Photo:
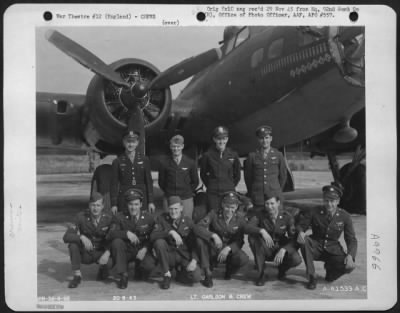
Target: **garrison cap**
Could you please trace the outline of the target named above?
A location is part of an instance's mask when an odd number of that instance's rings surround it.
[[[237,193],[233,191],[229,191],[222,194],[222,198],[221,203],[228,204],[238,204],[240,203],[240,199],[238,194]]]
[[[181,198],[178,196],[170,196],[170,198],[169,196],[167,200],[168,204],[168,208],[169,207],[177,203],[180,203],[181,205],[182,201]]]
[[[123,139],[128,141],[131,140],[138,140],[139,138],[139,133],[135,131],[131,130],[130,130],[124,134]]]
[[[126,201],[130,201],[139,199],[142,200],[143,198],[143,194],[141,190],[133,188],[130,189],[129,189],[124,193],[124,197]]]
[[[271,127],[267,125],[265,125],[258,127],[256,130],[256,136],[259,138],[263,138],[268,135],[272,135],[272,127]]]
[[[333,200],[337,200],[341,198],[342,194],[342,192],[341,188],[337,186],[332,184],[333,185],[327,185],[322,188],[323,193],[323,197],[329,199]]]
[[[213,137],[216,138],[221,138],[228,137],[229,133],[228,129],[226,127],[222,126],[219,126],[215,128],[213,132]]]
[[[270,190],[268,190],[264,192],[264,201],[266,201],[270,199],[275,198],[276,200],[280,200],[280,196],[278,192]]]
[[[173,136],[170,140],[170,144],[172,144],[183,145],[184,143],[184,137],[180,135],[177,135]]]
[[[90,197],[89,202],[90,203],[96,202],[97,201],[101,199],[103,200],[103,195],[97,192],[93,192]]]

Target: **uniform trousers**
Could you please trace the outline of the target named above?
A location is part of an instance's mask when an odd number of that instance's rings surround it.
[[[120,238],[117,238],[112,241],[111,250],[111,254],[116,271],[118,274],[127,273],[128,271],[128,266],[129,262],[135,261],[135,271],[138,271],[139,269],[140,260],[136,259],[137,253],[143,247],[139,246],[135,246],[127,242]]]
[[[72,270],[79,270],[81,264],[89,264],[96,263],[98,260],[103,254],[105,250],[102,250],[94,249],[91,251],[87,251],[82,244],[75,243],[71,243],[68,245],[70,257],[71,260]]]
[[[167,243],[165,239],[158,239],[153,243],[153,248],[155,252],[155,257],[152,253],[147,253],[144,259],[141,263],[141,267],[146,274],[149,275],[159,266],[163,274],[175,268],[177,274],[176,279],[182,282],[189,284],[201,281],[201,278],[200,268],[197,265],[194,271],[187,271],[186,268],[191,261],[184,257],[179,253],[175,247],[171,246]]]
[[[219,253],[222,249],[217,249],[213,242],[208,242],[201,238],[197,238],[196,241],[199,255],[200,259],[200,267],[203,269],[210,268],[210,266],[214,267],[218,262],[217,258]],[[233,274],[248,263],[249,258],[245,252],[241,250],[234,252],[230,252],[226,260],[226,269],[230,271],[231,274]]]
[[[281,248],[277,246],[271,247],[273,248],[268,248],[264,239],[258,236],[249,236],[248,238],[249,244],[254,255],[255,262],[257,269],[260,275],[264,271],[264,267],[265,261],[273,261],[276,255]],[[296,250],[291,251],[286,251],[285,255],[282,262],[278,267],[280,271],[285,272],[291,267],[295,267],[300,264],[302,260],[299,254]]]
[[[325,267],[327,276],[340,276],[341,274],[348,273],[352,271],[345,268],[344,259],[345,261],[346,256],[342,249],[336,249],[343,252],[339,254],[332,254],[326,251],[323,244],[325,240],[316,240],[306,235],[305,240],[305,244],[301,248],[302,255],[306,266],[306,271],[307,277],[311,276],[316,277],[315,272],[314,261],[321,261],[325,262]]]

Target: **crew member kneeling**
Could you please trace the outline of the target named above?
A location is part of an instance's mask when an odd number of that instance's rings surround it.
[[[153,254],[147,254],[142,263],[143,268],[147,273],[151,273],[158,264],[163,272],[163,280],[161,284],[161,289],[169,289],[172,276],[171,270],[176,270],[176,279],[181,282],[190,285],[196,282],[200,281],[200,270],[197,265],[198,259],[194,246],[195,242],[193,230],[194,224],[190,218],[182,215],[183,207],[180,196],[172,196],[168,198],[168,213],[164,213],[157,217],[154,230],[151,234],[150,238],[153,245]]]
[[[132,189],[127,190],[124,194],[128,209],[124,212],[118,213],[110,229],[109,236],[112,240],[111,249],[111,254],[116,268],[116,272],[120,275],[118,286],[121,290],[127,288],[128,282],[128,263],[135,260],[135,279],[142,279],[140,263],[144,258],[147,252],[151,252],[150,235],[154,227],[155,222],[153,216],[146,212],[142,212],[143,196],[142,190]]]
[[[109,245],[107,237],[113,217],[109,214],[103,212],[104,208],[103,197],[100,193],[94,192],[89,201],[89,210],[78,214],[74,225],[70,226],[64,235],[63,239],[65,243],[68,243],[70,258],[74,275],[68,286],[70,288],[75,288],[80,284],[82,277],[80,269],[81,263],[86,264],[99,263],[100,267],[97,276],[97,280],[105,280],[108,276],[108,269],[107,264],[110,256]]]
[[[298,241],[302,246],[301,250],[306,266],[306,271],[309,281],[307,285],[307,289],[316,289],[316,278],[313,260],[325,261],[326,276],[324,280],[331,282],[337,279],[344,274],[352,271],[355,267],[355,259],[357,247],[357,241],[355,234],[351,217],[347,212],[337,206],[339,202],[342,194],[341,189],[334,185],[323,186],[323,207],[316,208],[311,210],[300,217],[298,225],[299,232],[298,237]],[[339,241],[340,236],[344,231],[344,238],[347,248],[347,255]],[[311,226],[312,230],[312,236],[306,236],[304,232]]]
[[[237,210],[240,202],[239,197],[235,192],[228,192],[222,195],[221,205],[222,209],[217,213],[213,210],[208,213],[204,218],[200,220],[196,226],[195,231],[197,238],[197,245],[199,252],[201,267],[205,273],[205,278],[202,282],[203,285],[209,288],[213,286],[212,273],[211,265],[218,263],[226,263],[225,279],[231,279],[231,276],[235,273],[248,262],[249,258],[241,249],[244,243],[244,234],[247,230],[246,220],[237,214]]]
[[[252,231],[248,238],[251,249],[254,255],[256,266],[259,274],[256,283],[257,286],[263,286],[266,280],[265,269],[265,261],[273,261],[278,267],[278,279],[282,280],[285,276],[287,270],[300,264],[302,259],[297,251],[296,242],[296,231],[294,219],[290,213],[284,210],[280,209],[280,201],[278,192],[267,191],[264,196],[264,210],[260,211],[249,220],[249,225],[255,227],[256,231]]]

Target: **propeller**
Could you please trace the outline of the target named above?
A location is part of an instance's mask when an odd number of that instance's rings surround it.
[[[163,72],[158,75],[150,84],[149,89],[159,89],[164,88],[177,83],[186,79],[187,78],[196,74],[205,68],[217,61],[221,58],[222,54],[221,50],[219,48],[215,48],[209,50],[194,57],[188,58],[177,64],[169,68]]]
[[[99,75],[113,82],[118,85],[128,88],[130,88],[130,84],[121,78],[119,74],[114,71],[95,55],[88,50],[59,32],[54,30],[50,30],[46,32],[46,39],[66,54],[74,59],[82,65],[87,68]]]
[[[196,74],[202,70],[220,59],[222,55],[221,49],[217,48],[211,49],[196,56],[186,59],[162,72],[149,83],[145,82],[139,82],[131,84],[125,80],[100,59],[88,50],[66,36],[55,30],[49,30],[46,34],[46,39],[66,54],[71,57],[84,66],[99,75],[129,90],[132,95],[137,98],[143,98],[150,89],[160,89],[168,87]]]

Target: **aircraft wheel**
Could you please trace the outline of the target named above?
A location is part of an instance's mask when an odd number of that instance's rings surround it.
[[[344,185],[344,192],[339,206],[345,210],[350,213],[361,214],[366,215],[366,166],[363,164],[359,164],[353,171],[347,179]],[[343,177],[351,167],[351,163],[346,163],[340,170],[340,176]]]

